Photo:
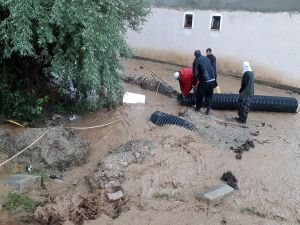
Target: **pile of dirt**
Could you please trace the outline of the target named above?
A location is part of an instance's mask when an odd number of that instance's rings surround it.
[[[7,155],[9,151],[9,150],[14,148],[14,145],[10,138],[9,134],[2,130],[0,130],[0,153],[5,155],[1,157],[8,157],[8,155]]]
[[[117,149],[112,152],[106,159],[98,164],[97,172],[95,174],[94,179],[99,183],[101,188],[113,187],[120,186],[122,182],[123,182],[125,178],[126,168],[130,165],[136,163],[140,163],[144,161],[146,157],[150,155],[151,151],[154,147],[153,143],[149,141],[143,140],[139,140],[135,141],[130,141],[126,144],[122,145]]]
[[[44,129],[36,128],[38,129],[26,129],[13,140],[9,141],[14,148],[9,148],[9,151],[7,151],[9,157],[14,155],[29,145],[33,142],[44,133],[47,131],[48,133],[38,142],[34,146],[23,153],[15,159],[15,161],[26,165],[32,165],[33,169],[39,170],[44,169],[48,169],[54,171],[64,171],[69,168],[74,166],[78,166],[85,163],[89,150],[89,145],[79,137],[72,131],[64,128],[60,128]]]
[[[167,96],[176,98],[178,96],[178,92],[172,87],[166,84],[161,81],[157,80],[153,78],[153,79],[142,77],[135,78],[137,77],[124,76],[124,82],[137,85],[146,90],[154,91]]]
[[[143,162],[154,147],[153,143],[145,140],[138,140],[136,141],[131,141],[114,150],[106,159],[99,164],[97,170],[94,175],[84,177],[80,182],[72,184],[68,189],[68,193],[57,197],[49,204],[43,207],[39,207],[35,213],[35,218],[43,224],[56,225],[60,225],[64,223],[64,221],[69,221],[76,225],[81,225],[86,221],[95,220],[104,214],[114,219],[115,218],[128,209],[126,196],[124,196],[121,184],[124,181],[126,173],[126,169],[130,164]]]

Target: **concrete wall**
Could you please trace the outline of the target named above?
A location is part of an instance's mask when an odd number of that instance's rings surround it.
[[[253,11],[264,12],[282,12],[291,11],[291,12],[295,11],[300,12],[300,0],[183,0],[150,0],[152,5],[158,7],[164,7],[190,9],[199,9],[203,10],[205,9],[228,10],[226,11],[239,10]]]
[[[193,53],[195,49],[200,49],[204,53],[207,47],[211,47],[218,60],[218,70],[227,73],[236,75],[241,73],[241,64],[243,60],[249,61],[254,69],[256,78],[262,80],[273,83],[295,87],[300,87],[300,14],[276,13],[241,12],[241,11],[230,12],[212,11],[210,10],[204,11],[197,10],[188,12],[194,13],[194,25],[192,29],[184,29],[183,26],[184,15],[185,11],[172,9],[154,8],[148,21],[140,33],[128,32],[128,38],[129,44],[136,49],[137,55],[142,57],[185,65],[191,65],[193,58]],[[216,14],[222,16],[222,20],[221,31],[210,31],[211,16]]]

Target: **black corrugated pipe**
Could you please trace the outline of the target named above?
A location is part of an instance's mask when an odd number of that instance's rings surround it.
[[[159,111],[155,111],[151,116],[150,121],[157,125],[161,126],[166,125],[174,125],[186,128],[187,129],[192,131],[196,131],[197,129],[193,124],[188,121],[185,120],[175,116],[171,115]]]
[[[298,103],[297,99],[291,97],[287,97],[265,96],[256,95],[252,97],[251,104],[251,111],[259,111],[278,112],[282,112],[295,113],[298,107]],[[213,109],[234,110],[238,110],[238,102],[239,94],[214,94],[213,98],[212,107]],[[195,99],[192,93],[187,98],[183,98],[181,94],[177,96],[177,100],[181,105],[190,106],[195,105]]]

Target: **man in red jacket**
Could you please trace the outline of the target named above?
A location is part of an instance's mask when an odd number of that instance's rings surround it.
[[[174,73],[174,78],[175,80],[179,80],[180,88],[181,92],[183,97],[187,97],[192,89],[193,75],[193,69],[189,67],[185,67],[187,68],[182,68],[177,72]]]

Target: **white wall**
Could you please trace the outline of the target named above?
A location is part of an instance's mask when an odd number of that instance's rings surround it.
[[[194,12],[194,22],[193,29],[184,29],[183,26],[184,15],[185,11],[170,9],[154,8],[150,17],[140,33],[128,32],[128,40],[130,45],[136,49],[137,55],[153,59],[181,64],[190,65],[193,59],[193,53],[195,49],[200,49],[204,54],[207,47],[211,47],[218,60],[218,70],[228,73],[236,74],[240,74],[240,65],[243,60],[250,61],[257,79],[300,88],[300,14],[276,13],[231,12],[200,11],[198,10],[188,12]],[[222,26],[221,31],[210,31],[210,21],[213,14],[222,14]]]

